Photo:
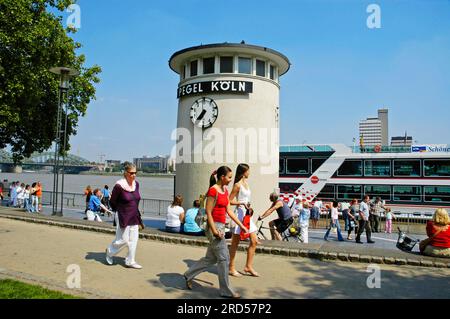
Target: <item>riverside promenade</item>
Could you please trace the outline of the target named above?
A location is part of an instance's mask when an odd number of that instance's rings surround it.
[[[172,299],[219,298],[218,279],[214,268],[198,276],[194,283],[193,291],[186,290],[182,273],[194,262],[204,256],[207,244],[205,239],[163,233],[155,229],[147,229],[143,231],[138,245],[137,260],[144,268],[140,270],[129,269],[124,266],[124,253],[117,257],[113,266],[105,265],[104,250],[114,237],[114,228],[108,224],[23,213],[19,210],[0,207],[0,277],[17,279],[88,298],[168,298]],[[304,244],[267,241],[260,245],[255,260],[255,267],[262,277],[257,278],[245,276],[238,278],[231,277],[232,284],[244,298],[450,298],[450,260],[425,257],[400,251],[371,248],[366,245],[349,245],[343,248],[331,242]],[[71,274],[66,271],[71,264],[80,268],[81,289],[68,289],[67,280]],[[368,288],[367,283],[368,277],[374,273],[368,265],[380,268],[380,288]],[[242,269],[245,261],[244,244],[237,255],[237,268]]]

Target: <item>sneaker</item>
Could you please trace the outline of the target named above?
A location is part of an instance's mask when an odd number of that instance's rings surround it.
[[[361,244],[362,244],[364,243],[360,241],[356,241],[356,243]]]
[[[371,240],[367,242],[370,244],[374,244],[376,242]]]
[[[113,265],[113,258],[109,256],[108,251],[108,249],[106,249],[105,253],[106,261],[108,265]]]
[[[140,265],[136,263],[132,263],[134,264],[127,265],[127,267],[135,269],[140,269],[144,268]]]
[[[348,235],[347,240],[353,240],[353,239],[350,235],[349,237]]]

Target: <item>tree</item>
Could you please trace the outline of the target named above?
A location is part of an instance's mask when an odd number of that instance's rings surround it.
[[[71,80],[71,87],[67,96],[68,114],[67,145],[65,150],[61,149],[61,153],[66,152],[70,149],[69,137],[75,135],[79,117],[86,114],[88,104],[95,98],[95,90],[94,83],[99,83],[98,75],[101,71],[100,67],[96,65],[89,67],[84,66],[85,56],[76,54],[76,50],[81,48],[81,44],[73,40],[69,35],[77,30],[63,27],[62,18],[54,13],[63,11],[74,1],[70,0],[0,0],[0,149],[10,145],[14,161],[18,163],[30,156],[34,152],[41,152],[50,148],[55,138],[59,88],[59,77],[49,72],[50,68],[56,66],[70,67],[79,71],[80,75]]]

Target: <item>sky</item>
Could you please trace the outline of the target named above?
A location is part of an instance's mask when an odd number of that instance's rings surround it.
[[[389,136],[405,135],[405,130],[419,144],[450,144],[450,0],[391,0],[387,1],[339,0],[280,0],[276,1],[250,0],[185,0],[181,1],[139,0],[78,0],[81,16],[81,27],[73,37],[84,46],[78,52],[85,54],[87,67],[96,64],[102,66],[101,83],[97,85],[97,99],[89,105],[86,116],[79,121],[78,134],[71,139],[72,153],[94,161],[105,159],[127,160],[144,156],[168,155],[174,144],[170,135],[176,127],[177,107],[176,91],[179,78],[168,66],[169,57],[178,50],[202,44],[229,42],[239,43],[243,39],[246,43],[272,48],[286,55],[292,64],[289,72],[280,79],[280,141],[281,145],[310,143],[315,144],[342,143],[352,146],[354,138],[358,138],[358,122],[363,119],[377,116],[377,109],[387,107],[389,111]],[[370,14],[366,8],[373,3],[378,4],[381,10],[381,28],[369,29],[366,22]],[[63,13],[64,24],[71,13]]]

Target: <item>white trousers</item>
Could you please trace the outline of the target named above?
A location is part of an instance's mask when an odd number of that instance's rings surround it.
[[[309,239],[308,234],[308,225],[301,225],[300,228],[300,235],[303,241],[303,243],[308,243]]]
[[[120,252],[123,248],[128,247],[128,254],[125,261],[125,265],[131,265],[136,263],[135,258],[138,240],[139,238],[139,225],[129,226],[125,228],[120,228],[117,212],[115,217],[117,226],[116,231],[116,236],[112,243],[108,246],[108,254],[110,257],[114,256]]]
[[[89,209],[86,213],[88,221],[95,221],[102,222],[102,221],[99,215],[95,213],[90,210]]]

